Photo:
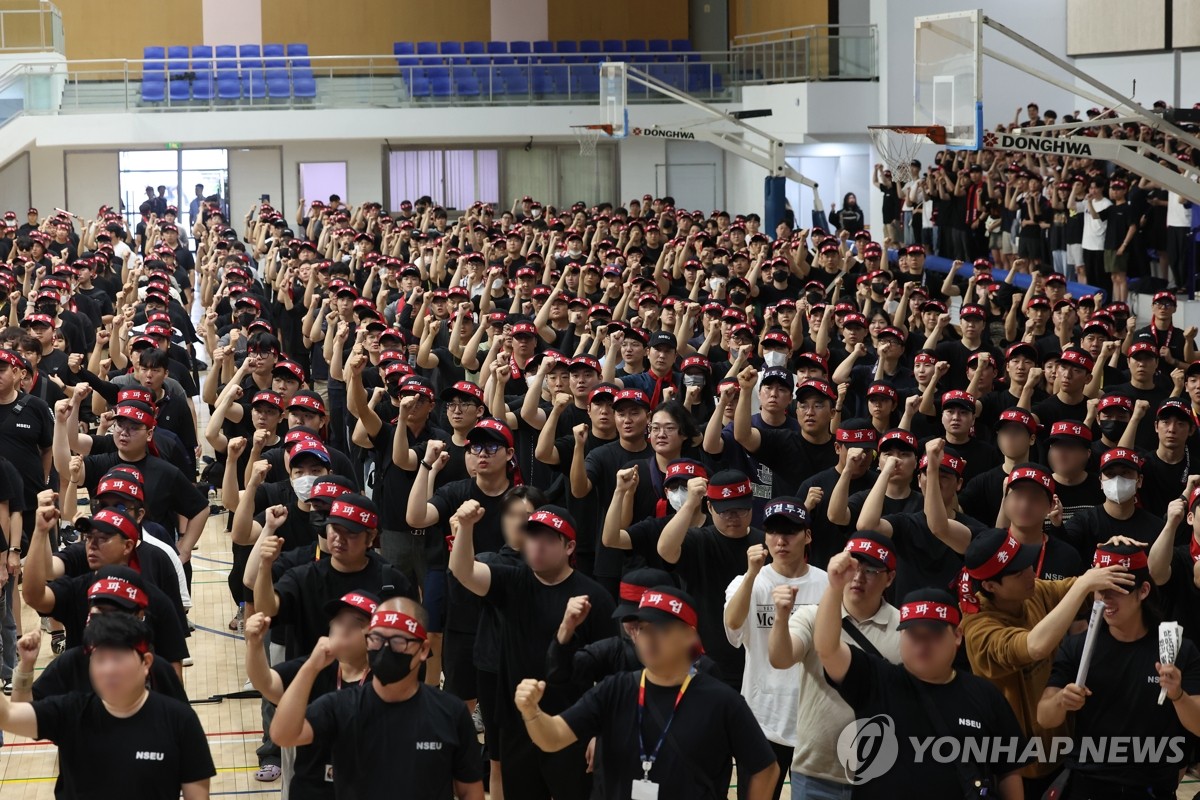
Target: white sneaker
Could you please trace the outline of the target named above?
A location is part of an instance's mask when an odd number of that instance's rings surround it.
[[[194,664],[193,658],[189,656],[184,658],[183,658],[181,663],[183,667],[192,667]]]

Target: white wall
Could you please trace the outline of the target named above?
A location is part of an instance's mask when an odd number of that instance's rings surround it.
[[[0,211],[14,210],[20,219],[31,203],[31,174],[30,157],[27,152],[19,155],[0,168]]]
[[[1149,109],[1156,100],[1163,100],[1169,105],[1174,105],[1174,54],[1169,52],[1131,55],[1081,57],[1074,60],[1075,65],[1095,79],[1128,96]],[[1190,108],[1194,102],[1200,102],[1200,51],[1181,52],[1181,76],[1180,95],[1181,107]],[[1091,102],[1082,101],[1074,107],[1081,111],[1093,106]],[[1079,80],[1075,85],[1085,85]]]
[[[291,207],[280,203],[284,200],[281,147],[262,147],[258,148],[229,148],[228,153],[230,212],[234,219],[241,217],[252,207],[258,206],[261,195],[268,194],[276,207],[288,212]]]
[[[101,205],[116,206],[119,196],[118,157],[117,152],[66,152],[65,173],[70,179],[65,195],[65,201],[71,205],[63,207],[87,218],[93,218]]]

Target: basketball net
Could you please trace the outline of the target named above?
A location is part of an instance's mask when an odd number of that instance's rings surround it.
[[[594,156],[598,141],[602,133],[611,137],[613,133],[613,125],[607,123],[597,124],[579,125],[571,126],[580,148],[580,155],[585,156]]]
[[[941,126],[870,126],[869,131],[873,144],[881,159],[892,173],[894,179],[900,183],[905,183],[916,177],[913,173],[911,163],[919,152],[922,146],[928,143],[945,144],[945,129]]]

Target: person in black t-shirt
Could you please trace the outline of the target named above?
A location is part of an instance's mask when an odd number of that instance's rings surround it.
[[[39,495],[39,505],[34,513],[35,525],[25,563],[25,575],[22,587],[22,598],[30,607],[63,623],[66,634],[66,647],[82,645],[89,610],[88,593],[98,574],[90,571],[79,575],[61,577],[50,582],[53,571],[49,533],[60,517],[54,505],[56,495],[48,490]],[[137,550],[141,532],[137,523],[119,511],[106,509],[95,514],[84,529],[90,569],[118,566],[128,566],[139,570]],[[186,629],[166,595],[151,583],[144,588],[149,615],[147,620],[153,630],[159,653],[179,669],[189,654],[185,643]]]
[[[1014,713],[1001,692],[988,681],[955,669],[955,659],[962,641],[961,614],[952,595],[940,589],[923,589],[909,592],[900,608],[901,664],[892,664],[879,656],[847,645],[842,638],[842,592],[857,568],[852,556],[844,551],[833,558],[828,566],[829,582],[814,621],[814,646],[828,681],[855,712],[855,717],[871,719],[883,714],[894,725],[895,765],[870,778],[873,760],[859,765],[854,798],[899,800],[922,797],[962,797],[969,782],[982,781],[988,797],[997,796],[1006,800],[1023,797],[1019,757],[1025,741]],[[927,737],[950,737],[961,741],[986,737],[1012,745],[1011,758],[1002,759],[1002,751],[991,753],[988,761],[981,763],[964,747],[962,761],[949,763],[918,757],[912,742]],[[868,735],[877,728],[866,724],[855,734],[855,752],[864,753]]]
[[[367,592],[352,592],[326,603],[325,610],[330,619],[328,639],[336,660],[318,674],[309,696],[310,703],[327,693],[364,684],[370,675],[366,638],[369,623],[378,606],[378,598]],[[245,663],[247,677],[266,700],[277,705],[288,687],[310,656],[303,656],[270,666],[263,643],[271,622],[263,614],[254,614],[245,621],[246,654]],[[291,763],[285,758],[283,777],[289,791],[289,797],[298,800],[332,800],[335,796],[334,786],[326,780],[326,769],[331,760],[330,748],[319,744],[298,747]]]
[[[334,499],[327,517],[326,534],[331,558],[303,563],[289,570],[277,581],[272,580],[272,565],[281,552],[282,539],[274,533],[286,519],[287,509],[281,505],[267,509],[261,540],[259,569],[254,586],[254,608],[277,623],[290,625],[287,646],[288,658],[295,657],[309,651],[328,630],[328,618],[324,611],[325,603],[353,591],[367,591],[384,598],[396,596],[416,597],[415,590],[407,579],[371,550],[379,530],[379,514],[374,504],[364,496],[346,492]]]
[[[643,671],[612,674],[560,714],[542,708],[547,682],[528,677],[516,689],[516,705],[532,741],[545,752],[556,752],[596,736],[603,742],[598,769],[604,780],[603,800],[652,797],[661,800],[718,800],[727,797],[731,758],[749,778],[742,792],[750,800],[767,800],[772,796],[778,772],[771,747],[744,699],[733,689],[696,669],[699,648],[697,605],[689,595],[669,583],[645,589],[635,610],[626,613],[622,621],[633,626],[633,639]]]
[[[597,582],[574,569],[570,563],[576,544],[576,523],[566,510],[554,505],[541,506],[529,518],[523,549],[524,565],[483,564],[474,560],[477,526],[484,518],[484,507],[470,499],[458,508],[451,520],[455,543],[450,556],[450,570],[465,587],[501,612],[502,659],[500,675],[498,716],[505,796],[541,799],[587,797],[590,780],[586,772],[586,741],[557,753],[540,752],[517,721],[511,699],[519,681],[529,676],[545,678],[548,646],[557,635],[587,645],[615,634],[612,615],[615,605],[608,593]],[[583,692],[578,684],[556,686],[547,702],[555,712],[569,707]]]
[[[456,697],[420,682],[420,666],[429,658],[424,609],[413,600],[396,598],[382,602],[371,618],[366,639],[371,678],[367,683],[326,693],[309,706],[308,699],[318,678],[336,661],[334,643],[322,636],[284,693],[270,727],[271,739],[286,747],[314,744],[332,749],[332,778],[337,798],[356,800],[401,796],[418,800],[482,800],[484,796],[477,738],[467,706]]]
[[[1175,620],[1183,626],[1183,635],[1195,642],[1200,634],[1200,515],[1194,510],[1200,498],[1200,489],[1193,488],[1186,499],[1182,497],[1173,500],[1168,507],[1166,524],[1150,549],[1148,557],[1148,567],[1154,582],[1159,588],[1164,601],[1164,616]],[[1175,544],[1175,533],[1183,523],[1188,535],[1185,543]]]
[[[89,673],[90,656],[82,646],[69,648],[47,665],[37,680],[32,679],[40,650],[41,630],[34,628],[18,640],[19,665],[14,672],[12,702],[29,702],[72,692],[95,692]],[[144,622],[149,599],[144,582],[138,573],[126,567],[106,567],[95,574],[96,581],[88,588],[88,621],[107,614],[125,614]],[[187,703],[188,697],[179,676],[168,660],[156,654],[150,666],[147,683],[150,689]]]
[[[84,644],[91,649],[89,675],[97,693],[73,692],[30,703],[12,703],[0,693],[0,729],[33,739],[48,739],[58,747],[60,774],[59,797],[76,797],[120,787],[119,793],[145,800],[178,800],[206,800],[215,770],[204,732],[194,711],[179,701],[147,689],[146,683],[154,657],[150,650],[151,635],[144,624],[125,614],[100,615],[88,625]]]
[[[697,596],[699,617],[698,628],[707,652],[719,666],[724,680],[733,688],[740,691],[744,668],[745,650],[731,646],[724,632],[723,616],[725,599],[724,591],[735,576],[742,574],[746,550],[754,544],[762,545],[765,540],[764,532],[751,526],[752,489],[748,476],[735,470],[723,470],[712,475],[711,479],[693,478],[688,481],[686,501],[661,532],[657,547],[660,556],[683,581],[685,588]]]
[[[1052,530],[1075,547],[1084,563],[1097,544],[1118,535],[1127,537],[1146,544],[1153,544],[1164,525],[1164,519],[1140,507],[1136,495],[1143,484],[1142,459],[1132,450],[1120,447],[1111,449],[1100,458],[1101,487],[1105,498],[1101,505],[1078,510],[1065,524],[1051,515],[1055,526]]]
[[[1134,797],[1162,800],[1175,797],[1180,773],[1187,763],[1187,737],[1200,735],[1200,654],[1190,639],[1183,638],[1173,663],[1161,664],[1157,631],[1159,618],[1144,550],[1136,545],[1106,545],[1096,548],[1093,566],[1123,565],[1133,572],[1136,582],[1129,591],[1111,589],[1095,593],[1095,600],[1103,602],[1103,612],[1095,630],[1091,664],[1084,687],[1076,682],[1086,634],[1071,635],[1059,647],[1047,685],[1037,707],[1037,722],[1045,728],[1063,724],[1071,715],[1076,743],[1067,760],[1072,774],[1063,799]],[[1082,741],[1112,742],[1114,736],[1133,744],[1132,750],[1148,743],[1164,745],[1160,755],[1149,758],[1121,757],[1084,749]]]

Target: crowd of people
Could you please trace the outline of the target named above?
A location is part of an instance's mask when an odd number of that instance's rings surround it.
[[[529,800],[715,798],[800,798],[955,797],[1174,798],[1200,735],[1200,510],[1200,357],[1171,290],[1129,301],[1099,291],[1072,297],[1057,258],[1026,242],[1032,206],[1089,191],[1088,211],[1121,199],[1121,171],[1105,163],[1060,163],[1065,190],[1042,191],[1034,165],[987,153],[945,155],[942,188],[966,186],[967,228],[939,215],[937,245],[959,256],[949,276],[925,270],[927,247],[893,229],[879,242],[864,228],[765,226],[758,215],[683,210],[669,197],[556,208],[525,196],[505,210],[481,202],[452,215],[424,197],[386,213],[380,203],[301,202],[292,220],[266,203],[231,221],[217,204],[203,207],[191,231],[147,204],[136,227],[105,207],[93,218],[6,214],[0,269],[11,327],[0,331],[0,549],[7,552],[0,730],[58,745],[58,797],[85,797],[111,785],[140,798],[207,798],[215,767],[182,680],[192,662],[191,559],[200,542],[230,536],[228,630],[244,634],[244,674],[263,699],[257,778],[294,798],[502,798]],[[1153,758],[1124,760],[1058,744],[1109,737],[1159,738],[1182,744]],[[940,761],[923,758],[922,737],[1005,739],[1021,746]],[[1012,198],[1019,242],[988,251],[981,221],[995,196]],[[894,763],[878,767],[865,728],[886,717],[895,731]],[[1182,642],[1160,656],[1159,621],[1182,625]],[[43,626],[14,635],[24,605],[43,617]],[[54,660],[34,680],[45,637]]]

